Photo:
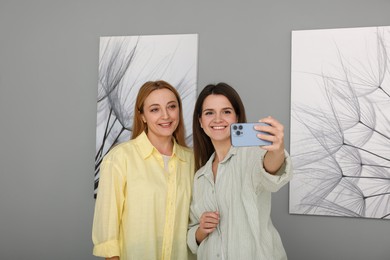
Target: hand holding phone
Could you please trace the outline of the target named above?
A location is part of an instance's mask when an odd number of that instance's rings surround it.
[[[270,124],[265,123],[258,122],[254,123],[237,123],[231,124],[230,128],[231,134],[231,142],[233,146],[241,147],[242,146],[265,146],[270,145],[273,143],[272,142],[261,139],[257,137],[257,134],[265,134],[269,135],[269,133],[265,132],[258,131],[254,129],[255,124],[256,125],[263,125],[267,126]]]

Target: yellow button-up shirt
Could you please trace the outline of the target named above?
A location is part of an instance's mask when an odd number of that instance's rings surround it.
[[[141,259],[147,260],[158,259],[176,259],[185,260],[192,257],[189,253],[186,241],[192,185],[194,173],[194,163],[193,154],[191,150],[174,143],[173,153],[165,169],[162,156],[150,142],[144,132],[136,138],[116,146],[105,156],[100,168],[100,177],[93,224],[92,237],[94,245],[93,253],[97,256],[105,257],[120,256],[120,260]]]

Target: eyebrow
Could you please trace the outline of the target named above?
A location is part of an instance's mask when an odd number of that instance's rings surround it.
[[[178,104],[178,102],[174,100],[170,101],[166,104],[169,105],[173,103]],[[148,106],[149,108],[155,106],[162,106],[159,104],[152,104]]]
[[[216,110],[211,108],[207,108],[203,110],[202,111],[202,112],[207,111],[214,111]],[[226,108],[222,108],[221,110],[235,110],[231,107],[224,107]]]

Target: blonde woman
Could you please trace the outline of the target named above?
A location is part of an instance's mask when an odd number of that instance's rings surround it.
[[[111,259],[137,260],[142,259],[154,260],[185,259],[190,258],[186,240],[191,192],[194,169],[193,152],[185,146],[182,104],[179,95],[175,88],[165,81],[146,82],[140,89],[136,100],[133,133],[131,140],[120,144],[113,148],[105,157],[101,165],[99,187],[96,202],[93,226],[94,255]]]

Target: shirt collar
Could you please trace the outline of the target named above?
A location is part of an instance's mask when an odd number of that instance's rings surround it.
[[[155,152],[159,153],[157,149],[152,145],[145,132],[142,132],[139,136],[135,138],[135,142],[136,142],[139,148],[142,158],[145,159],[150,156],[151,156],[153,152]],[[172,157],[177,156],[179,160],[184,161],[186,161],[185,151],[184,150],[181,146],[177,144],[176,140],[173,138],[174,143]]]
[[[212,163],[215,157],[215,152],[214,152],[204,166],[204,167],[201,168],[201,171],[198,176],[198,179],[203,176],[204,176],[210,179],[213,179],[212,172]],[[223,164],[228,163],[226,162],[230,161],[230,158],[237,153],[237,149],[239,148],[231,146],[227,154],[223,160],[219,163]]]
[[[223,164],[227,163],[230,159],[231,157],[237,153],[237,149],[239,148],[232,146],[231,146],[226,156],[225,157],[220,163]]]

